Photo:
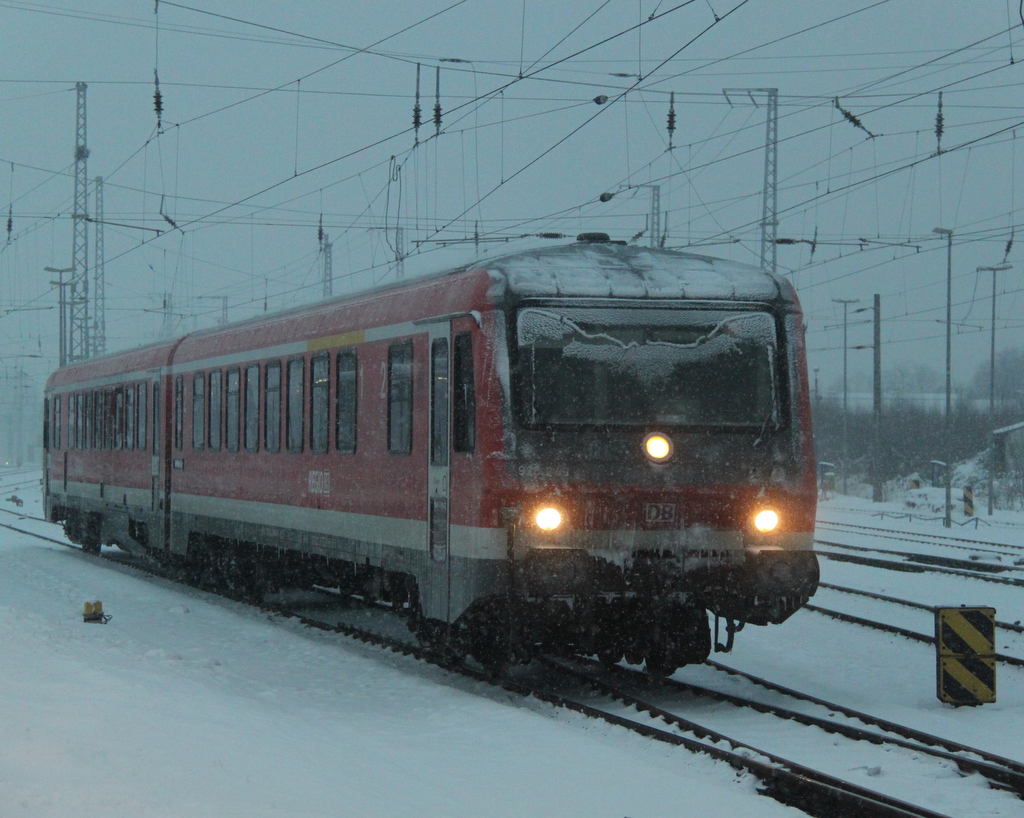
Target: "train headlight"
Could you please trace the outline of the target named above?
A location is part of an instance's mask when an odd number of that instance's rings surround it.
[[[671,439],[665,435],[658,433],[652,433],[645,436],[643,445],[644,451],[648,458],[655,462],[665,462],[672,456],[673,450]]]
[[[779,515],[774,511],[770,509],[765,509],[758,512],[754,518],[754,526],[759,532],[766,533],[770,532],[776,529],[779,523]]]
[[[557,509],[553,507],[544,507],[536,512],[535,517],[536,524],[541,530],[549,532],[556,530],[562,525],[563,519],[561,512]]]

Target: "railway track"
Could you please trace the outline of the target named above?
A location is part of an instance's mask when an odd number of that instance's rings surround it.
[[[931,534],[923,532],[909,532],[901,530],[818,519],[816,527],[851,533],[863,532],[872,536],[887,539],[893,539],[924,543],[929,542],[948,547],[976,551],[978,546],[999,551],[1003,549],[1024,553],[1024,545],[1019,545],[995,542],[988,540],[966,538],[943,534]]]
[[[547,659],[542,674],[535,665],[497,679],[478,667],[457,663],[415,642],[401,623],[380,627],[388,618],[386,611],[379,616],[347,599],[322,593],[290,601],[285,598],[263,604],[262,609],[276,616],[438,665],[463,676],[621,727],[655,740],[713,757],[757,778],[761,793],[815,816],[855,815],[870,816],[916,816],[942,818],[943,814],[758,748],[696,722],[638,694],[653,682],[647,675],[622,667],[595,674],[595,663],[584,660]],[[842,726],[761,703],[675,681],[667,681],[662,692],[729,700],[732,706],[772,715],[809,729],[826,729],[851,741],[898,747],[928,756],[938,763],[954,764],[965,774],[983,774],[995,788],[1006,789],[1024,797],[1024,765],[945,740],[929,737],[935,744],[930,747],[916,731],[891,724],[885,729],[899,738],[889,738],[847,725]],[[100,558],[119,567],[180,582],[156,563],[117,551],[104,552]],[[62,539],[2,523],[2,527],[79,551]],[[10,514],[37,522],[45,521],[4,508]],[[372,622],[373,629],[355,622]]]
[[[820,557],[832,560],[857,564],[894,571],[921,573],[928,572],[961,576],[999,584],[1024,587],[1024,567],[999,565],[946,558],[933,555],[866,547],[815,539],[815,553]],[[1019,577],[998,575],[1007,572],[1017,572]]]

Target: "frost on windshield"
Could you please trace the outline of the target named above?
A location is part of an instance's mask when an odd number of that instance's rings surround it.
[[[552,424],[730,426],[764,426],[778,418],[775,382],[776,336],[774,319],[768,313],[751,311],[694,310],[552,309],[524,308],[518,320],[520,399],[521,416],[530,424]]]

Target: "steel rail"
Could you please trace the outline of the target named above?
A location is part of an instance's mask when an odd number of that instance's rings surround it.
[[[927,572],[961,576],[988,582],[1019,587],[1024,587],[1024,579],[1019,579],[1008,577],[999,577],[988,574],[919,563],[902,562],[820,550],[815,549],[815,553],[819,556],[829,559],[897,571],[915,573],[923,573]]]
[[[887,736],[880,733],[833,720],[825,719],[790,709],[702,686],[671,677],[661,681],[663,685],[695,696],[713,699],[805,725],[814,727],[855,740],[862,740],[877,745],[890,744],[957,764],[964,773],[978,773],[999,786],[1013,791],[1020,797],[1024,797],[1024,764],[981,751],[969,746],[945,740],[900,725],[888,724],[895,736]],[[650,677],[637,671],[620,666],[607,667],[591,659],[574,659],[578,663],[593,668],[595,672],[609,673],[638,684],[650,683]],[[970,753],[984,757],[983,761],[962,756],[957,753]],[[855,719],[862,715],[853,710],[843,714]],[[812,701],[794,692],[787,694],[805,701]]]
[[[908,535],[914,537],[926,538],[963,543],[999,547],[1003,547],[1020,550],[1024,550],[1024,546],[980,540],[919,532],[909,532],[850,523],[822,520],[818,519],[817,525],[836,526],[861,529],[873,532],[882,532],[894,534]]]
[[[935,637],[900,627],[821,607],[816,605],[806,604],[803,609],[821,614],[841,621],[891,633],[922,643],[935,645]],[[1024,667],[1024,659],[995,652],[994,656],[997,661],[1010,666]]]
[[[564,661],[546,657],[544,661],[561,672],[570,674],[600,691],[607,696],[652,717],[711,742],[729,744],[734,750],[728,751],[699,741],[696,750],[703,751],[709,747],[730,765],[735,762],[759,778],[770,788],[785,784],[787,789],[773,795],[777,800],[798,807],[808,813],[832,818],[836,815],[876,816],[891,815],[942,816],[926,808],[865,788],[739,741],[657,706],[619,688],[594,675],[569,666]],[[766,764],[735,751],[744,750],[769,760]],[[800,792],[808,786],[807,781],[815,785],[811,793]],[[800,789],[795,794],[789,790],[795,783]]]
[[[819,581],[819,588],[823,588],[853,595],[863,596],[903,606],[935,613],[936,606],[928,605],[869,591],[841,586]],[[1000,628],[1019,633],[1024,633],[1024,627],[1019,623],[1010,623],[996,620],[996,625]]]

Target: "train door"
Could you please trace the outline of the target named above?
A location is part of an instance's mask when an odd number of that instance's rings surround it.
[[[448,623],[450,616],[451,563],[449,510],[450,506],[450,441],[451,437],[450,382],[450,322],[431,324],[428,331],[429,343],[429,393],[427,402],[429,418],[427,522],[427,544],[428,580],[426,598],[421,600],[425,615]]]
[[[160,370],[151,373],[150,384],[150,405],[148,409],[151,423],[151,436],[149,442],[151,461],[151,518],[150,546],[158,550],[167,549],[169,544],[168,531],[169,506],[167,502],[169,473],[167,459],[164,454],[169,448],[169,442],[164,439],[168,425],[165,416],[166,398],[162,393]]]

